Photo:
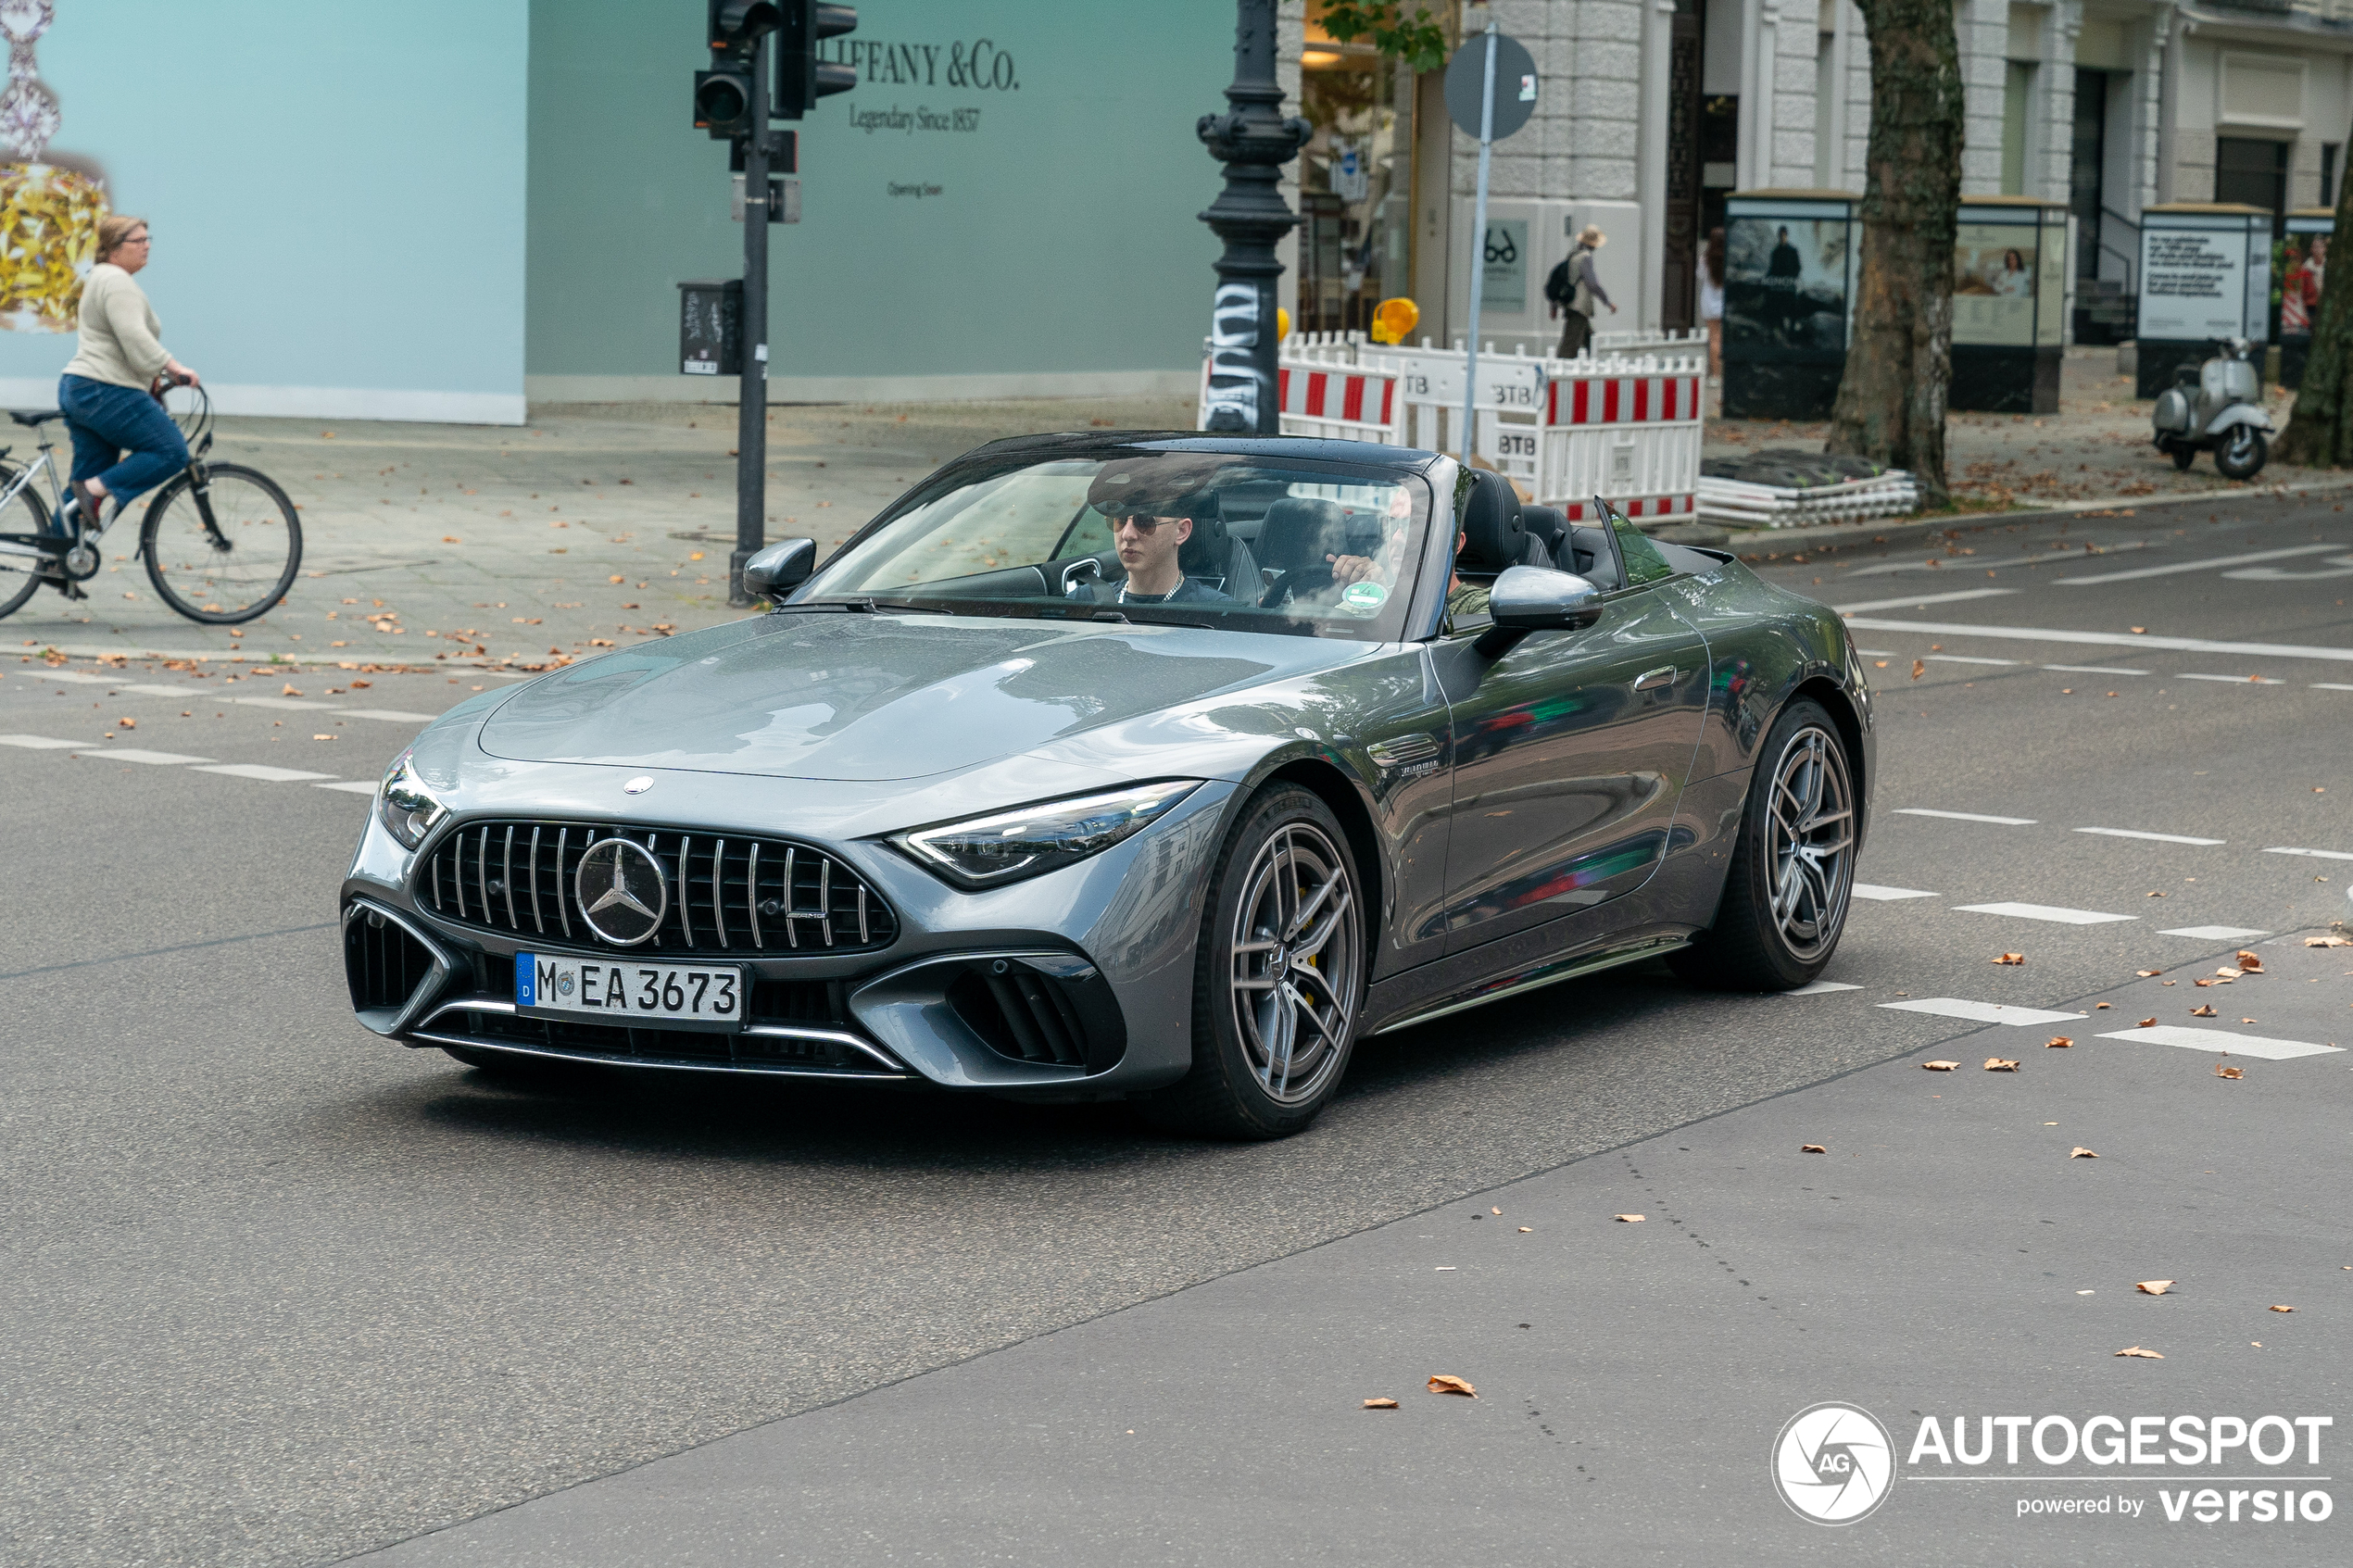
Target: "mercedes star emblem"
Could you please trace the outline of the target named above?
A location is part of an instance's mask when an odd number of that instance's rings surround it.
[[[667,909],[667,885],[662,865],[648,848],[623,837],[608,837],[588,847],[575,872],[575,895],[585,921],[598,936],[617,946],[631,947],[645,943],[658,932]]]

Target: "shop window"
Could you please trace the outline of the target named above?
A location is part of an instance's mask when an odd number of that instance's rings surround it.
[[[1411,106],[1400,100],[1398,65],[1383,58],[1366,39],[1341,45],[1319,25],[1320,4],[1309,6],[1302,60],[1302,112],[1314,130],[1299,161],[1302,220],[1299,230],[1299,329],[1314,332],[1368,331],[1375,307],[1383,298],[1410,293]]]

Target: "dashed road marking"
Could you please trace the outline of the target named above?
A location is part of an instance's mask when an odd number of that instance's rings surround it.
[[[2136,921],[2139,917],[2019,902],[1999,902],[1955,908],[1961,912],[1975,912],[2077,925],[2083,925]]]
[[[312,787],[350,793],[374,795],[379,787],[376,783],[368,781],[341,781],[316,784]]]
[[[1949,593],[1912,596],[1832,607],[1841,614],[1852,614],[1873,609],[1913,608],[1931,604],[1964,601],[2014,594],[2020,590],[2008,588],[1982,588]]]
[[[2149,675],[2153,672],[2147,670],[2115,667],[2079,666],[2057,664],[2045,664],[2041,668],[2049,671],[2138,676]]]
[[[2282,685],[2288,684],[2284,679],[2257,675],[2243,675],[2183,672],[2173,678],[2238,684]]]
[[[1946,997],[1934,997],[1877,1004],[1881,1008],[1962,1019],[1979,1022],[2022,1026],[2032,1026],[2068,1022],[2088,1016],[2082,1012],[2058,1011]]]
[[[227,699],[237,704],[283,709],[317,709],[330,708],[332,704],[311,700],[302,700],[283,696],[237,696]]]
[[[2210,940],[2243,940],[2269,936],[2271,933],[2263,930],[2219,925],[2202,925],[2161,930],[2158,935],[2179,936]]]
[[[2343,1051],[2344,1047],[2334,1045],[2236,1035],[2222,1031],[2168,1025],[2160,1025],[2104,1033],[2099,1037],[2157,1044],[2277,1060]]]
[[[107,746],[93,746],[80,749],[77,755],[85,759],[119,760],[156,766],[177,766],[208,762],[212,759],[200,757],[135,748],[117,748]]]
[[[2034,825],[2035,820],[1926,809],[1896,809],[1894,814],[1901,814],[2003,825]]]
[[[2353,692],[2353,684],[2335,683],[2312,683],[2313,689]]]
[[[194,771],[271,783],[303,782],[331,779],[333,774],[250,763],[197,766]]]
[[[2026,662],[2021,660],[1954,655],[1940,653],[1932,653],[1921,657],[1928,660],[1937,662],[1955,662],[1978,665],[2014,666]]]
[[[1895,901],[1914,898],[1940,897],[1937,893],[1886,885],[1857,883],[1850,887],[1853,897],[1873,901]]]
[[[1858,990],[1863,988],[1858,985],[1818,981],[1784,992],[1784,996],[1798,997],[1829,994]]]
[[[2081,827],[2072,831],[2084,834],[2195,846],[2215,846],[2225,844],[2226,840],[2133,830],[2127,830],[2101,827]]]
[[[2322,544],[2252,552],[2219,558],[2083,576],[2056,578],[2053,582],[2073,586],[2142,580],[2159,576],[2221,569],[2342,550],[2342,544]]]
[[[2261,658],[2288,658],[2353,663],[2353,647],[2231,642],[2147,634],[2120,634],[2059,629],[1856,618],[1849,621],[1851,629],[2145,648]]]
[[[380,709],[335,709],[336,712],[346,716],[388,721],[426,723],[433,721],[439,716],[403,710]]]
[[[2302,857],[2344,860],[2353,860],[2353,853],[2292,847],[2270,847],[2263,852]]]
[[[1963,570],[1984,564],[2007,567],[2039,565],[2060,561],[2081,562],[2102,557],[2164,546],[2162,542],[2137,541],[2101,546],[2095,556],[2081,550],[2055,550],[2009,558],[1986,558],[1983,561],[1972,560],[1957,564]],[[1862,568],[1845,575],[1850,579],[1923,570],[1942,570],[1922,562],[1888,562]]]
[[[45,736],[19,734],[0,734],[0,745],[33,749],[73,749],[82,743]]]

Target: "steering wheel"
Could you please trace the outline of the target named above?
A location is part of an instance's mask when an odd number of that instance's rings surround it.
[[[1333,571],[1328,563],[1305,566],[1284,573],[1260,598],[1259,608],[1277,609],[1287,599],[1297,599],[1328,588],[1333,584]]]

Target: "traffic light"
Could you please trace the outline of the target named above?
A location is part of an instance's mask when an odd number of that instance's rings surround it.
[[[821,40],[854,31],[859,21],[853,6],[810,0],[783,0],[775,26],[777,90],[774,117],[784,119],[800,119],[819,98],[851,90],[857,83],[857,69],[849,65],[818,61],[815,45]]]
[[[711,69],[695,73],[695,125],[719,140],[744,134],[749,131],[758,39],[779,26],[780,7],[774,0],[708,0],[707,39],[713,56]]]

